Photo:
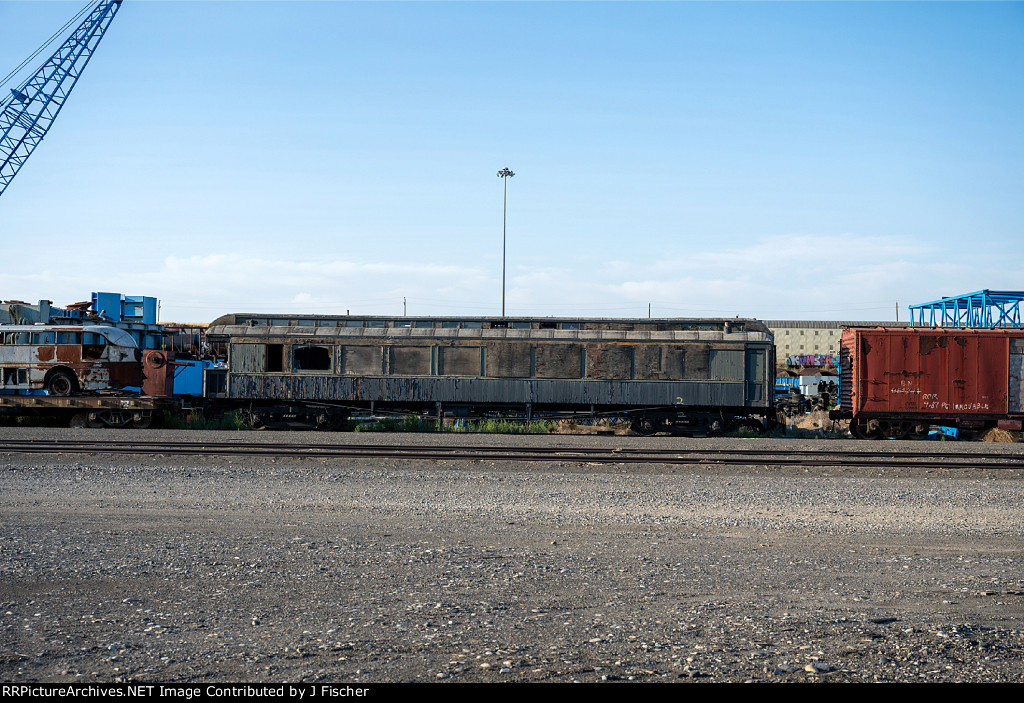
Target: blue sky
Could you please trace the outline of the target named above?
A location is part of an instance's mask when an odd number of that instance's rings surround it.
[[[906,305],[985,288],[1024,290],[1024,198],[1024,3],[231,2],[127,0],[49,134],[0,199],[0,298],[68,304],[99,290],[158,296],[164,320],[203,322],[228,311],[401,314],[404,297],[410,315],[500,313],[502,167],[509,166],[507,312],[512,315],[647,316],[697,316],[869,320],[907,318]],[[0,1],[0,75],[6,74],[86,3]]]

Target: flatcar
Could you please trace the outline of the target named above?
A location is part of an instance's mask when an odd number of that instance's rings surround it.
[[[895,438],[924,438],[933,424],[973,431],[996,427],[1020,431],[1024,417],[1024,330],[996,328],[847,328],[841,336],[839,409],[830,415],[835,419],[849,419],[851,432],[855,437],[868,439]]]
[[[339,427],[354,410],[413,412],[443,417],[468,417],[500,412],[532,417],[551,412],[625,417],[641,435],[662,431],[712,435],[745,425],[762,430],[773,421],[774,339],[766,326],[752,319],[641,319],[441,317],[428,318],[243,314],[222,315],[207,328],[207,340],[228,349],[227,370],[207,375],[207,396],[244,407],[254,425]]]

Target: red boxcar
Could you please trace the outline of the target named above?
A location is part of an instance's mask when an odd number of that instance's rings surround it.
[[[982,429],[995,426],[1018,430],[1022,428],[1024,387],[1024,329],[907,328],[848,328],[842,333],[840,355],[840,409],[836,417],[851,419],[851,433],[861,438],[918,437],[926,435],[932,423],[967,429]]]

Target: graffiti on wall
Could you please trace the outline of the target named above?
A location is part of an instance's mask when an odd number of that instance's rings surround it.
[[[826,354],[794,354],[788,356],[786,361],[789,366],[805,366],[834,367],[838,366],[839,360],[838,355]]]

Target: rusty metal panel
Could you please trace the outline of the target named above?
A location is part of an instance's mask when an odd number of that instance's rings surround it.
[[[143,378],[141,388],[143,394],[147,396],[172,396],[174,392],[174,375],[175,367],[172,362],[174,358],[173,352],[166,352],[159,350],[146,349],[142,353],[142,362]]]
[[[1011,337],[1021,335],[1021,331],[976,329],[895,328],[847,329],[842,337],[841,372],[850,377],[850,408],[855,414],[868,413],[893,416],[921,414],[930,415],[973,415],[1002,414],[1007,412],[1010,383],[1009,345]]]

